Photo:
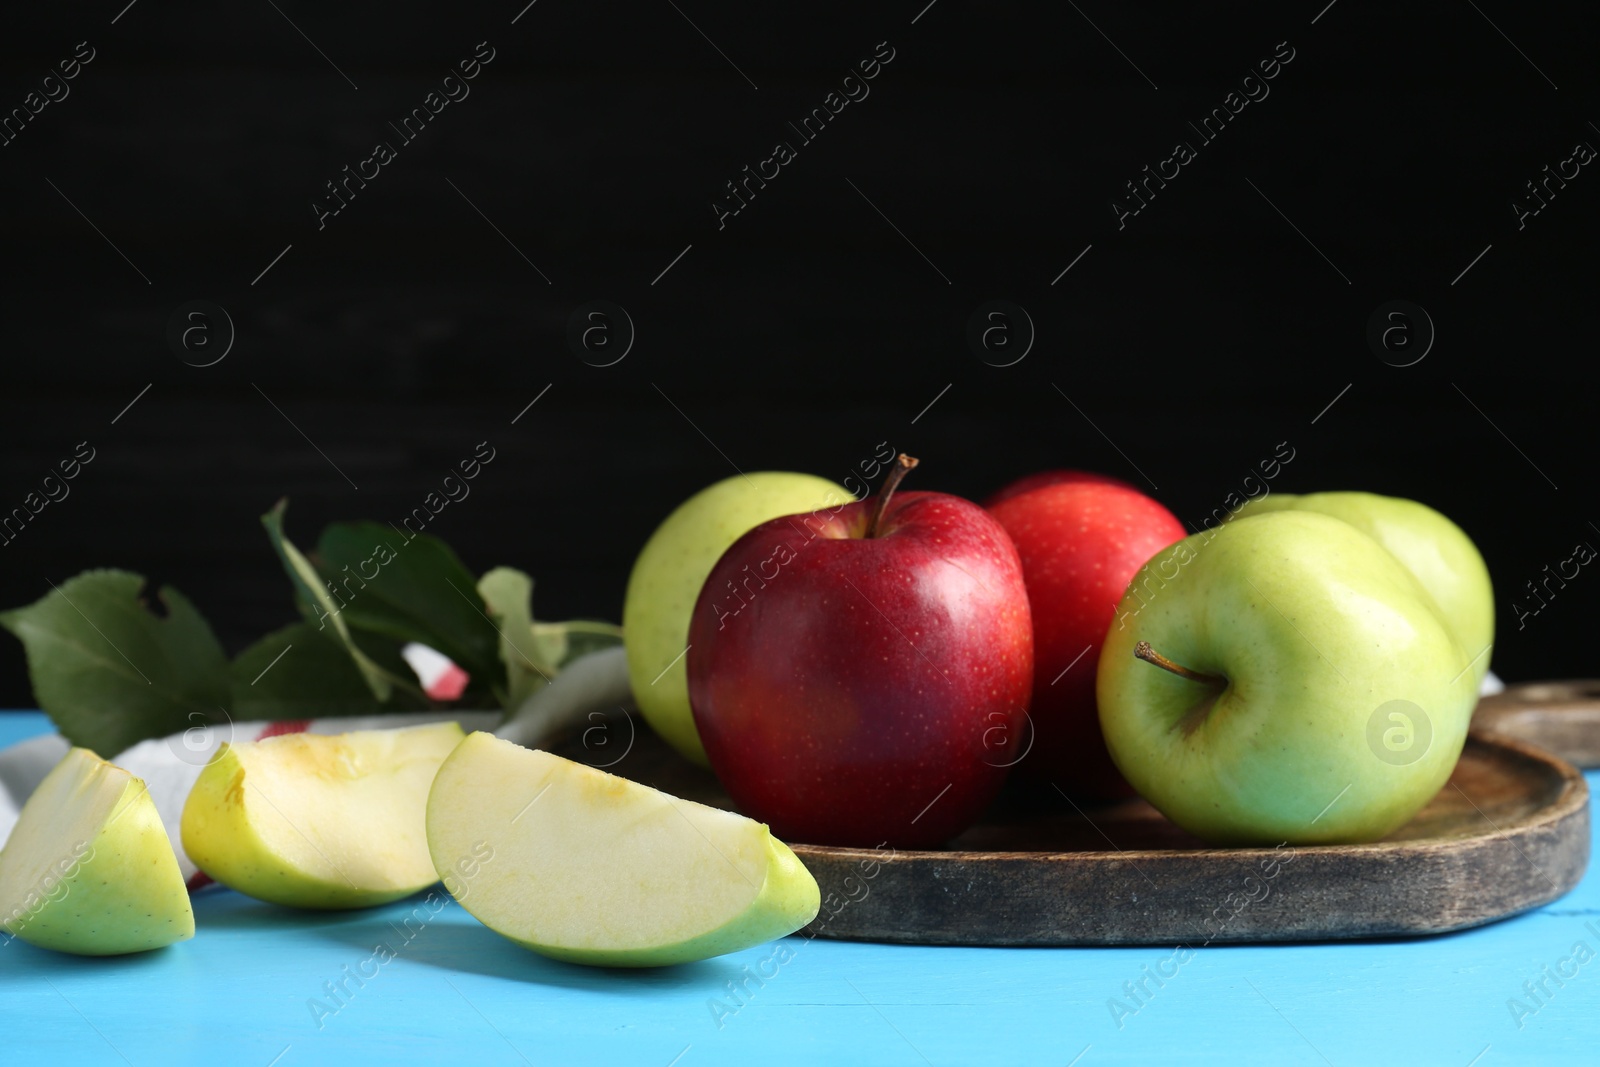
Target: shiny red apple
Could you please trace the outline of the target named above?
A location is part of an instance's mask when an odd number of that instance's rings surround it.
[[[916,461],[902,456],[877,496],[827,511],[776,519],[756,527],[731,546],[714,567],[698,599],[690,626],[687,671],[692,714],[712,767],[737,806],[785,839],[818,844],[913,848],[939,845],[970,825],[999,791],[1010,763],[1008,744],[1021,735],[1033,672],[1032,629],[1022,566],[1006,531],[981,507],[960,497],[930,492],[894,493],[895,485]]]
[[[1018,773],[1027,779],[1052,782],[1071,795],[1106,798],[1132,796],[1132,791],[1110,760],[1100,728],[1094,687],[1100,650],[1130,578],[1152,555],[1187,535],[1184,525],[1161,504],[1129,486],[1112,480],[1058,479],[1011,492],[1031,480],[1027,478],[997,494],[988,508],[1010,535],[1021,557],[1034,626],[1034,674],[1031,704],[1032,747],[1018,765]]]
[[[1006,499],[1049,485],[1078,482],[1113,485],[1136,490],[1132,484],[1108,475],[1072,469],[1053,469],[1028,475],[1011,482],[983,501],[983,507],[993,510],[994,506]]]

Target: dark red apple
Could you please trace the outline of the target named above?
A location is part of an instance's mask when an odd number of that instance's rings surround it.
[[[1071,469],[1055,469],[1039,472],[1017,479],[994,493],[983,502],[984,507],[991,510],[999,503],[1010,498],[1048,485],[1078,482],[1113,485],[1137,491],[1135,487],[1129,483],[1108,475]]]
[[[1069,794],[1105,798],[1134,795],[1111,761],[1100,730],[1094,686],[1100,650],[1128,582],[1150,557],[1188,534],[1180,520],[1158,502],[1128,486],[1110,481],[1059,480],[1011,495],[1003,490],[989,510],[1012,537],[1021,558],[1034,626],[1034,676],[1030,712],[1034,744],[1016,770],[1026,779],[1053,782]]]
[[[978,505],[959,497],[931,492],[894,493],[895,484],[916,461],[902,456],[877,496],[819,512],[771,520],[746,533],[721,556],[700,593],[690,625],[687,671],[693,718],[713,769],[740,810],[767,823],[779,838],[817,844],[914,848],[939,845],[970,825],[999,791],[1022,729],[1033,671],[1030,611],[1018,554],[1002,527]]]

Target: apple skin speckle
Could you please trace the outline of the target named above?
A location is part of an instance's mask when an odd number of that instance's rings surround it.
[[[792,538],[793,558],[736,617],[719,618],[714,592],[732,575],[769,555],[773,541],[792,529],[784,518],[757,527],[729,549],[712,571],[691,621],[687,674],[696,725],[714,769],[738,806],[784,839],[837,845],[921,847],[939,845],[968,826],[995,796],[1007,772],[1007,751],[985,749],[997,728],[1008,737],[1021,737],[1033,673],[1033,632],[1021,562],[1005,529],[974,503],[945,494],[901,491],[892,496],[875,537]],[[863,531],[873,498],[844,506],[834,521],[843,528]]]
[[[1112,798],[1134,795],[1112,763],[1100,730],[1095,685],[1100,649],[1129,580],[1150,557],[1188,534],[1182,523],[1161,504],[1123,482],[1076,472],[1048,472],[1024,479],[989,500],[990,511],[1011,536],[1021,558],[1034,620],[1034,673],[1030,711],[1035,733],[1034,745],[1016,773],[1036,780],[1069,783],[1073,792]]]

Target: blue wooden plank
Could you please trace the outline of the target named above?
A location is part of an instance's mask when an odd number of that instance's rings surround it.
[[[196,939],[144,957],[85,961],[15,943],[0,948],[0,1020],[5,1062],[269,1065],[448,1061],[484,1065],[617,1063],[661,1067],[723,1063],[924,1065],[998,1062],[1077,1064],[1180,1062],[1210,1064],[1444,1064],[1593,1061],[1600,1022],[1600,881],[1591,875],[1569,896],[1537,912],[1471,931],[1427,939],[1304,945],[1212,946],[1178,962],[1169,948],[1022,950],[929,948],[789,940],[699,964],[643,973],[586,969],[545,960],[493,935],[451,902],[434,911],[425,895],[370,911],[321,915],[276,908],[218,888],[196,896]],[[0,715],[0,745],[48,729],[41,715]],[[381,965],[372,953],[380,943],[395,955]]]

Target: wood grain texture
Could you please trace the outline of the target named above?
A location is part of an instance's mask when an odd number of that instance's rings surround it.
[[[1140,800],[1085,810],[1005,799],[943,851],[904,851],[836,848],[789,842],[819,882],[824,909],[804,933],[827,938],[930,945],[1021,946],[1201,945],[1232,942],[1333,940],[1438,933],[1479,925],[1553,901],[1575,887],[1589,863],[1590,825],[1587,784],[1576,768],[1526,743],[1487,734],[1472,734],[1448,784],[1412,821],[1381,843],[1268,849],[1208,848]],[[556,752],[600,766],[630,745],[607,769],[680,796],[726,808],[733,807],[710,773],[685,763],[642,727],[634,735],[628,720],[613,720],[603,733],[592,728]]]
[[[1474,729],[1523,740],[1584,769],[1600,768],[1600,679],[1572,679],[1512,685],[1500,693],[1480,700],[1473,719]]]

